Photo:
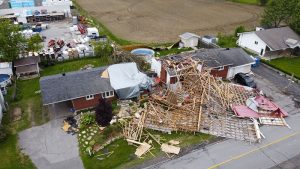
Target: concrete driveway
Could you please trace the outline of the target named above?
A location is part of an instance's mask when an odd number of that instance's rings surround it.
[[[37,168],[42,169],[84,169],[83,164],[79,155],[79,151],[77,137],[78,136],[65,133],[61,128],[63,123],[63,118],[69,114],[65,109],[64,104],[56,106],[55,107],[56,112],[52,115],[53,119],[49,122],[41,126],[37,126],[23,131],[19,133],[19,144],[23,152],[29,156]],[[60,113],[66,113],[64,114],[56,115],[56,113]]]
[[[275,126],[265,126],[261,127],[261,131],[267,137],[260,142],[262,143],[250,144],[249,143],[230,139],[207,146],[202,149],[194,151],[188,154],[178,158],[162,162],[148,167],[150,169],[191,169],[195,168],[200,169],[211,169],[215,168],[226,169],[259,169],[266,169],[275,166],[274,168],[300,168],[299,163],[294,162],[299,158],[300,153],[299,149],[300,145],[300,110],[292,99],[297,96],[300,89],[300,85],[296,84],[289,85],[287,96],[282,90],[288,84],[288,80],[271,70],[262,65],[254,70],[255,75],[255,79],[260,89],[262,89],[268,96],[272,96],[274,101],[280,106],[288,112],[290,116],[286,118],[287,123],[291,126],[291,128]]]

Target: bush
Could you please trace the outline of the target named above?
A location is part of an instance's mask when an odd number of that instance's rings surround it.
[[[94,123],[95,123],[95,115],[93,114],[83,114],[80,120],[81,127],[83,128]]]
[[[233,35],[226,35],[218,34],[218,45],[223,48],[232,48],[237,47],[236,40],[237,42],[237,38]]]
[[[237,38],[238,34],[239,33],[246,32],[246,30],[244,26],[240,26],[236,28],[235,31],[235,35]]]

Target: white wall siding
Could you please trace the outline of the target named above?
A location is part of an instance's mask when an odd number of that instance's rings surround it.
[[[251,71],[251,64],[247,64],[249,65],[245,65],[234,67],[230,67],[227,74],[227,79],[231,79],[235,77],[234,76],[238,73],[250,73]]]
[[[184,47],[195,47],[199,44],[198,43],[199,38],[197,37],[192,37],[188,39],[181,39],[181,41],[184,45]]]
[[[238,43],[238,47],[239,46],[243,48],[249,49],[257,54],[263,56],[265,54],[265,50],[267,46],[266,43],[261,40],[255,33],[256,32],[246,32],[248,33],[243,33],[239,35]],[[263,48],[263,54],[261,55],[261,51]],[[257,42],[257,44],[254,43]]]
[[[155,72],[155,74],[156,72],[159,78],[160,76],[161,70],[162,64],[161,66],[161,61],[159,60],[154,59],[156,58],[152,58],[151,61],[151,70]]]

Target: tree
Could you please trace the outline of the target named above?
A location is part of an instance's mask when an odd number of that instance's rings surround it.
[[[26,42],[25,38],[20,31],[20,27],[19,26],[12,23],[8,20],[1,20],[0,23],[0,55],[1,61],[12,61],[17,58],[19,53],[24,49]]]
[[[43,45],[41,44],[43,41],[40,35],[38,34],[36,34],[34,35],[28,39],[27,44],[27,51],[37,52],[38,51],[42,49],[43,47]]]
[[[262,17],[262,21],[261,21],[263,26],[272,27],[278,27],[283,23],[289,24],[290,20],[294,13],[296,5],[298,0],[271,0],[266,7],[264,11],[264,13]]]
[[[268,2],[268,0],[259,0],[259,4],[262,6],[265,6]]]
[[[244,26],[240,26],[236,28],[235,31],[235,35],[237,38],[238,34],[239,33],[246,32],[246,30]]]
[[[113,49],[110,43],[108,41],[106,42],[96,42],[92,43],[94,47],[95,55],[98,56],[103,57],[107,57],[111,55],[112,55]]]
[[[300,2],[298,2],[298,5],[297,3],[296,8],[292,17],[290,21],[290,25],[292,29],[293,29],[298,33],[300,34]]]
[[[96,108],[96,121],[98,124],[99,125],[104,127],[109,125],[111,120],[112,120],[113,115],[112,112],[112,107],[111,103],[107,101],[107,100],[103,98],[104,99],[100,99],[99,102],[98,106]]]

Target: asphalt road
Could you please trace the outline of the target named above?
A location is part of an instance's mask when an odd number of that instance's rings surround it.
[[[291,115],[285,119],[292,129],[287,127],[273,126],[264,126],[260,128],[266,138],[261,141],[261,143],[249,143],[230,139],[207,146],[204,148],[190,153],[179,158],[163,162],[153,165],[147,168],[154,169],[191,169],[195,168],[200,169],[210,168],[233,169],[265,169],[273,167],[288,169],[288,165],[292,168],[300,168],[299,163],[296,159],[300,159],[300,109],[296,106],[294,100],[293,102],[294,95],[300,94],[300,85],[293,83],[287,88],[288,93],[281,91],[289,84],[289,80],[288,80],[271,70],[262,65],[253,70],[258,87],[268,96],[272,96],[273,100]]]
[[[291,96],[298,98],[300,101],[300,85],[287,79],[286,77],[279,74],[270,69],[266,66],[263,64],[262,63],[259,67],[252,69],[252,70],[254,74],[268,80],[270,82],[278,88],[288,93],[288,95],[293,95]]]

